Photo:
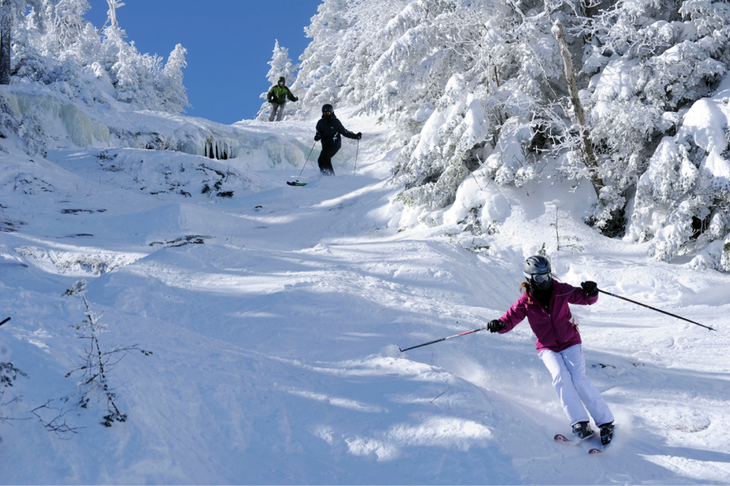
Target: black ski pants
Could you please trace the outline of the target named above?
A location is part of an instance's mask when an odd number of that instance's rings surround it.
[[[339,151],[340,147],[336,144],[332,144],[323,148],[318,159],[318,162],[320,170],[323,175],[335,175],[331,161],[332,157]]]

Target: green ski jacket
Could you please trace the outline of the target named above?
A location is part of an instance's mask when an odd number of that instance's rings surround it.
[[[277,85],[271,87],[268,93],[267,98],[270,103],[280,104],[281,105],[286,104],[288,98],[292,102],[298,101],[298,98],[293,95],[289,89],[285,84],[285,77],[280,77]]]

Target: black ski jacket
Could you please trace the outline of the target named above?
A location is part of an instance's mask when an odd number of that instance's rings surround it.
[[[339,148],[341,147],[341,135],[348,138],[357,139],[357,135],[345,128],[333,113],[329,119],[321,118],[316,125],[317,136],[321,139],[323,149],[324,148],[335,145]]]

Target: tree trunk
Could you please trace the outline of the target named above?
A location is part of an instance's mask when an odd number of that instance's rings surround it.
[[[0,84],[5,85],[10,84],[11,54],[12,14],[12,7],[11,0],[0,0]]]
[[[591,169],[591,181],[598,196],[600,189],[605,185],[597,173],[598,164],[596,160],[590,136],[590,132],[585,123],[585,115],[579,95],[579,92],[573,69],[572,61],[560,20],[556,20],[553,25],[552,32],[558,44],[563,61],[565,74],[574,115],[574,121],[579,126],[581,143],[581,149],[585,165]]]

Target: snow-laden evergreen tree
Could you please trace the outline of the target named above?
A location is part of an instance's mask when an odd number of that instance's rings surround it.
[[[304,95],[298,95],[303,106],[307,106],[313,109],[327,103],[337,105],[338,99],[339,73],[330,65],[339,54],[345,54],[346,45],[341,42],[344,35],[350,30],[351,24],[349,19],[359,3],[352,0],[325,0],[319,5],[317,15],[313,16],[310,26],[305,29],[306,36],[313,39],[300,57],[301,63],[296,82],[295,92],[303,91]]]
[[[275,46],[273,52],[271,61],[268,62],[270,68],[267,74],[267,80],[271,86],[275,85],[280,77],[284,77],[288,83],[293,83],[297,66],[293,65],[289,56],[288,48],[280,47],[278,40],[275,40]],[[257,115],[257,119],[262,120],[268,120],[270,109],[270,104],[266,101],[262,105]],[[260,95],[260,98],[267,100],[268,90]],[[289,115],[294,115],[290,110]]]
[[[107,73],[112,84],[116,88],[117,100],[132,104],[135,108],[176,113],[180,113],[189,105],[186,92],[182,83],[183,78],[182,69],[186,66],[185,55],[187,51],[179,43],[169,56],[167,64],[163,66],[162,58],[156,55],[140,54],[133,43],[127,43],[124,39],[124,30],[110,25],[104,29],[102,47]]]
[[[14,25],[11,76],[19,80],[43,82],[63,96],[91,103],[104,102],[106,96],[86,80],[89,75],[111,84],[117,101],[127,103],[133,108],[179,113],[189,106],[187,96],[182,81],[186,50],[179,45],[174,49],[164,66],[160,56],[139,53],[134,45],[125,41],[125,34],[115,20],[116,8],[125,5],[117,0],[108,0],[111,23],[100,32],[83,17],[90,7],[87,0],[6,0],[14,6],[11,10]],[[32,7],[26,15],[22,10],[26,5]]]
[[[85,32],[90,23],[82,17],[91,8],[86,0],[59,0],[52,8],[47,9],[48,18],[46,23],[47,29],[45,33],[47,37],[46,48],[51,52],[58,52],[62,59],[73,57],[82,61],[87,55],[83,52]],[[91,30],[95,31],[92,25]]]
[[[18,26],[14,29],[13,50],[13,74],[19,78],[28,81],[41,81],[49,70],[50,59],[39,51],[43,43],[41,37],[45,31],[43,3],[40,3],[37,8],[33,7],[25,16],[18,16]]]
[[[466,98],[472,92],[486,93],[494,75],[487,66],[494,67],[489,48],[496,47],[489,36],[500,37],[499,18],[504,7],[495,1],[402,0],[392,1],[349,2],[349,10],[327,10],[333,2],[324,2],[307,33],[315,38],[304,55],[298,82],[308,88],[304,99],[309,103],[358,104],[364,113],[381,113],[400,127],[396,143],[410,143],[404,154],[404,163],[396,171],[396,176],[409,190],[403,197],[409,203],[442,207],[450,201],[459,183],[469,173],[465,168],[466,153],[488,138],[488,122],[469,123],[483,115],[484,109]],[[432,133],[419,135],[431,116],[429,127],[438,125],[437,141]]]
[[[330,99],[359,105],[363,112],[378,113],[395,122],[399,129],[392,143],[406,145],[401,162],[395,169],[395,180],[406,187],[400,199],[410,205],[441,208],[451,203],[460,183],[474,170],[482,166],[498,142],[506,150],[516,152],[505,163],[490,161],[491,175],[503,183],[522,183],[533,177],[535,156],[529,150],[537,128],[555,124],[549,117],[545,123],[535,117],[535,112],[554,112],[553,85],[559,85],[561,60],[543,7],[524,12],[510,2],[495,0],[411,0],[398,2],[352,2],[342,22],[349,27],[339,34],[320,28],[330,43],[334,38],[341,48],[333,58],[322,58],[328,65],[315,68],[310,58],[303,57],[302,72],[321,72],[325,77],[303,77],[308,83],[307,101],[328,92]],[[313,27],[322,20],[314,18]]]
[[[601,68],[592,85],[591,100],[595,138],[606,147],[601,171],[607,174],[606,181],[613,186],[613,200],[607,198],[606,207],[624,207],[630,197],[635,196],[634,210],[630,217],[629,238],[634,241],[652,241],[650,253],[667,261],[680,254],[691,253],[713,241],[722,241],[728,233],[728,197],[727,178],[729,174],[726,128],[703,126],[701,120],[707,109],[722,102],[713,96],[727,72],[730,59],[730,6],[724,2],[690,0],[672,3],[638,2],[630,11],[622,5],[605,13],[598,24],[606,27],[596,35],[601,39],[604,51],[600,56],[588,55],[588,64]],[[695,261],[697,265],[721,268],[721,246],[719,242],[712,257],[704,256]],[[620,93],[610,86],[622,86]]]
[[[177,44],[174,49],[170,54],[163,70],[156,84],[157,93],[160,100],[160,110],[165,112],[176,113],[183,112],[186,107],[190,106],[188,101],[187,92],[183,83],[183,70],[187,65],[186,57],[187,51],[181,44]]]
[[[623,212],[629,199],[633,196],[638,179],[647,168],[648,161],[662,136],[674,131],[679,120],[677,113],[690,102],[711,94],[726,71],[723,49],[708,31],[701,35],[704,14],[690,14],[693,8],[703,4],[702,11],[707,7],[714,9],[711,2],[622,2],[592,18],[589,32],[594,43],[586,48],[584,70],[594,76],[589,87],[590,95],[586,101],[591,113],[592,133],[596,146],[600,148],[600,171],[605,185],[594,217],[598,228],[623,226],[623,218],[615,218]],[[721,28],[713,34],[723,36]]]
[[[726,236],[729,218],[717,208],[728,207],[716,175],[713,196],[681,206],[682,201],[710,186],[685,183],[686,192],[651,190],[661,180],[678,180],[685,164],[662,162],[663,139],[677,137],[690,105],[714,95],[728,68],[728,2],[705,0],[609,0],[598,2],[563,0],[325,0],[306,32],[313,40],[303,55],[298,80],[305,106],[312,111],[324,102],[358,107],[361,113],[375,114],[396,124],[390,141],[401,148],[401,162],[394,168],[394,181],[404,187],[399,199],[406,204],[438,215],[438,210],[451,204],[460,185],[473,171],[501,185],[538,183],[554,177],[589,181],[596,190],[596,200],[587,222],[609,236],[622,236],[630,222],[630,235],[637,241],[655,238],[664,217],[680,219],[685,228],[660,237],[672,241],[671,245],[657,244],[654,254],[665,259]],[[712,165],[717,175],[718,157],[708,164],[695,146],[685,147],[699,175],[704,173],[701,164]],[[651,174],[664,173],[659,179],[645,175],[652,166]]]

